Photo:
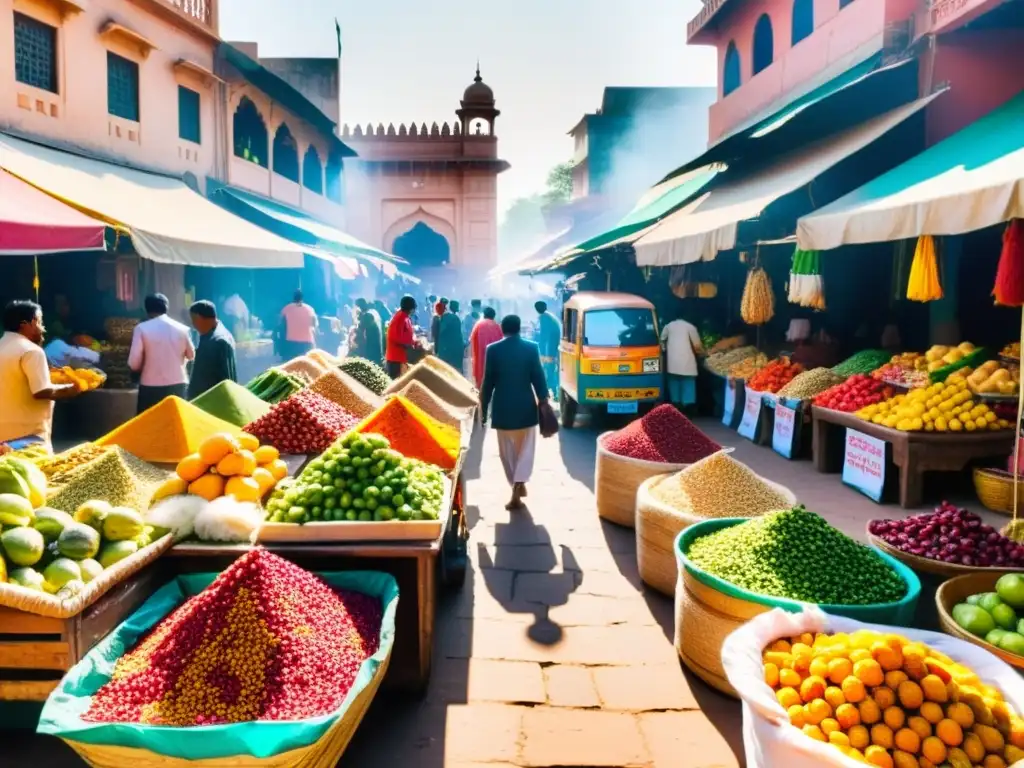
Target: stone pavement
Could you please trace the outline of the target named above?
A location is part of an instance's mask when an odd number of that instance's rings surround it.
[[[464,588],[442,596],[437,619],[432,681],[423,696],[380,695],[374,703],[340,765],[349,768],[538,768],[585,767],[730,768],[743,764],[739,704],[713,691],[681,668],[673,647],[672,600],[642,588],[637,572],[633,532],[598,520],[592,493],[596,431],[577,429],[538,443],[537,468],[530,487],[529,510],[510,513],[503,508],[508,494],[492,433],[476,446],[467,466],[471,565]],[[791,462],[742,439],[713,422],[700,421],[701,427],[756,471],[791,488],[801,501],[853,536],[863,537],[865,521],[880,514],[879,507],[841,484],[837,475],[817,475],[808,461]],[[0,766],[63,768],[82,765],[68,749],[52,739],[0,733]],[[883,513],[901,517],[900,508],[888,506]]]

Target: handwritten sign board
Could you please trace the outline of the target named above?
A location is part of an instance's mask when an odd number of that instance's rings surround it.
[[[722,421],[723,425],[731,428],[733,423],[734,416],[736,408],[738,392],[735,381],[729,377],[725,377],[724,382],[723,412]]]
[[[852,429],[847,429],[842,476],[843,483],[855,488],[876,502],[881,502],[885,482],[886,460],[886,445],[885,441],[874,438]]]
[[[745,390],[745,398],[743,414],[738,429],[738,433],[742,436],[752,441],[756,439],[759,425],[762,403],[762,393],[749,389]]]
[[[776,403],[772,445],[775,452],[789,459],[793,458],[800,426],[799,415],[796,405],[791,406],[785,400],[780,398]]]

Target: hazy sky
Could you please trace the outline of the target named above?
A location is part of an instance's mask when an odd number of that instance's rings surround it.
[[[685,46],[686,23],[701,8],[697,0],[435,0],[221,0],[221,34],[225,39],[256,41],[265,56],[332,56],[336,53],[335,16],[342,26],[341,121],[349,124],[452,121],[464,88],[471,83],[478,56],[484,81],[494,89],[500,115],[496,126],[500,153],[513,167],[499,177],[499,208],[503,211],[516,198],[541,190],[549,167],[570,158],[574,147],[566,133],[584,113],[597,109],[605,85],[714,85],[715,67],[713,48]]]

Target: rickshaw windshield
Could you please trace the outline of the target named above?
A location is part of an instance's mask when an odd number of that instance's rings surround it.
[[[595,347],[643,347],[658,346],[659,342],[656,331],[653,311],[646,308],[624,308],[620,309],[594,310],[586,312],[584,319],[584,345]]]

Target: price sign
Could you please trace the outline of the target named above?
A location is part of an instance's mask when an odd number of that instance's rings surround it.
[[[759,423],[762,404],[762,393],[747,389],[745,392],[745,398],[744,409],[741,421],[737,431],[742,436],[750,440],[755,440]]]
[[[724,384],[723,411],[722,421],[723,425],[731,428],[736,406],[737,392],[735,381],[729,377],[725,377]]]
[[[885,481],[886,459],[886,445],[885,441],[874,438],[852,429],[846,429],[845,455],[842,476],[843,483],[855,488],[876,502],[881,501]]]
[[[790,407],[783,399],[779,399],[776,404],[772,446],[775,452],[789,459],[793,458],[795,444],[798,431],[798,413],[795,407]]]

